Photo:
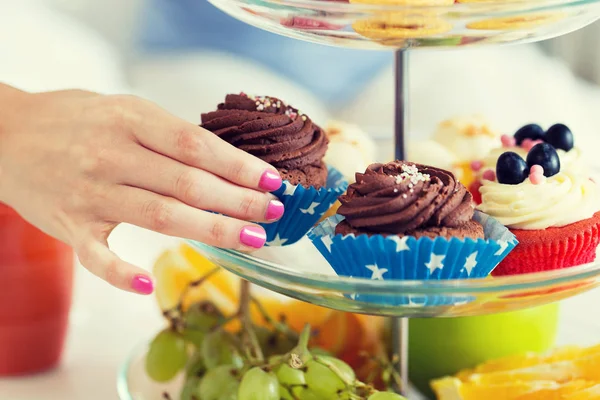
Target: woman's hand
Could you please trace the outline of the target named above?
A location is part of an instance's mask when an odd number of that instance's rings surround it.
[[[263,228],[247,221],[261,222],[277,220],[283,215],[283,205],[267,192],[278,189],[282,182],[278,172],[266,163],[229,145],[210,132],[173,116],[152,103],[132,96],[106,96],[80,91],[69,91],[29,94],[0,85],[0,200],[14,208],[26,219],[47,233],[72,246],[83,265],[93,273],[118,288],[145,294],[152,292],[153,282],[142,269],[122,261],[108,249],[107,237],[121,221],[169,235],[197,240],[211,245],[248,251],[260,248],[265,244],[266,236]],[[207,211],[225,214],[229,217]]]

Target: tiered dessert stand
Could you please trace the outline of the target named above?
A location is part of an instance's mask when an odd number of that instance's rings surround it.
[[[561,35],[582,28],[600,17],[600,0],[471,0],[449,5],[421,6],[436,0],[371,0],[373,4],[363,4],[332,0],[209,0],[216,6],[236,18],[259,28],[297,39],[328,45],[351,48],[396,51],[395,145],[397,159],[404,159],[404,135],[407,125],[407,94],[408,54],[414,49],[430,47],[451,48],[489,44],[533,42]],[[298,258],[284,256],[294,245],[251,255],[217,248],[194,242],[196,248],[215,263],[255,284],[296,299],[338,310],[390,317],[394,319],[393,340],[394,350],[401,362],[399,367],[403,382],[399,390],[404,393],[408,379],[408,319],[412,317],[452,317],[481,315],[521,309],[554,302],[587,291],[600,285],[600,261],[593,264],[561,270],[499,278],[427,281],[407,280],[374,280],[339,277],[331,274],[307,272],[293,265]]]

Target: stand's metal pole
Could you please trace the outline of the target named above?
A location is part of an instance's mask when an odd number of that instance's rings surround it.
[[[409,75],[408,60],[408,55],[407,50],[400,50],[395,53],[395,97],[394,101],[395,113],[395,155],[396,159],[405,160],[405,134],[408,130],[408,106],[409,86],[408,73]]]
[[[409,379],[408,374],[408,340],[409,322],[408,318],[392,318],[392,325],[393,355],[397,364],[398,372],[401,378],[401,387],[396,389],[404,396],[407,396],[407,392]]]
[[[405,160],[405,135],[408,130],[408,94],[409,90],[408,73],[408,55],[407,50],[400,50],[395,53],[395,126],[394,135],[395,155],[396,159],[401,160]],[[400,394],[406,396],[409,381],[408,374],[408,336],[409,322],[407,318],[394,318],[392,321],[392,336],[394,357],[398,363],[398,370],[401,380]]]

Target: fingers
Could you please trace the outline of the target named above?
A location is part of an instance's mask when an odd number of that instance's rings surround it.
[[[92,273],[112,285],[120,289],[127,291],[145,295],[151,294],[154,288],[154,284],[152,279],[145,270],[128,263],[122,260],[109,250],[108,245],[105,241],[92,238],[84,242],[75,249],[80,261],[82,265]]]
[[[106,194],[112,198],[118,198],[122,201],[116,205],[105,204],[101,212],[105,214],[101,216],[105,220],[117,222],[125,222],[167,235],[196,240],[216,247],[250,251],[262,248],[266,241],[266,234],[263,228],[258,225],[225,216],[196,209],[175,199],[137,188],[125,186],[116,186],[113,193]]]
[[[282,180],[278,172],[269,164],[227,143],[214,134],[193,124],[186,122],[171,115],[162,110],[156,110],[152,114],[140,122],[141,126],[135,131],[135,135],[142,145],[152,150],[191,166],[208,171],[233,183],[249,188],[270,192],[278,189],[282,185]]]
[[[279,219],[283,214],[285,206],[271,194],[235,185],[221,178],[203,170],[185,165],[177,161],[153,152],[143,149],[122,160],[123,164],[120,169],[122,176],[122,183],[177,199],[195,208],[217,212],[242,220],[261,222],[271,222]],[[144,165],[142,169],[135,166]]]

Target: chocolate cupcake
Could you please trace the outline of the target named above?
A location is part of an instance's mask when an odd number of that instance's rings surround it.
[[[284,216],[277,222],[262,225],[267,233],[267,245],[290,245],[301,239],[347,188],[347,182],[337,170],[328,167],[323,161],[328,145],[328,140],[323,130],[308,117],[296,109],[273,97],[238,95],[231,94],[226,96],[225,101],[217,106],[217,111],[201,114],[202,127],[214,133],[227,142],[269,163],[278,170],[284,181],[282,187],[273,193],[282,201],[285,207]]]
[[[356,173],[356,182],[349,187],[346,195],[340,197],[342,205],[337,212],[346,219],[336,226],[336,234],[347,235],[372,234],[420,237],[470,238],[475,239],[484,238],[483,228],[479,222],[473,220],[474,208],[472,197],[464,185],[457,181],[453,173],[437,168],[397,161],[386,164],[374,164],[368,167],[365,173]]]
[[[516,239],[509,230],[487,215],[475,210],[471,195],[450,171],[408,162],[395,161],[387,164],[374,164],[368,167],[365,172],[356,174],[356,183],[349,186],[347,194],[340,198],[342,205],[335,216],[328,218],[308,233],[309,237],[315,246],[340,276],[381,280],[400,280],[461,279],[486,277],[516,245]],[[401,304],[408,304],[415,300],[405,295],[394,297],[356,294],[355,298],[362,301]],[[458,301],[465,301],[465,297],[442,299],[435,295],[425,298],[419,298],[419,304],[451,304]]]
[[[202,127],[214,133],[229,143],[253,155],[274,166],[284,179],[295,185],[319,188],[326,185],[328,171],[323,159],[327,150],[328,140],[323,130],[307,116],[278,99],[269,97],[250,97],[246,95],[230,95],[226,96],[225,102],[217,106],[219,110],[201,115]]]

